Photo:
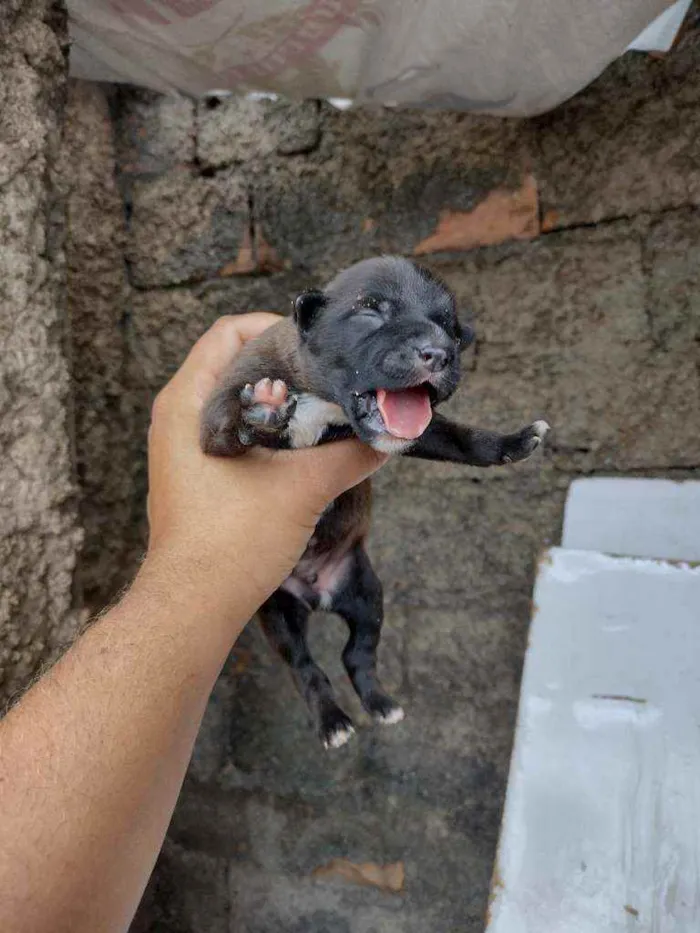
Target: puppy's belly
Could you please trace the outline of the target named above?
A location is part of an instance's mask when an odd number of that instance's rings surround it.
[[[336,552],[304,555],[290,576],[284,581],[281,588],[312,608],[331,609],[334,595],[346,580],[352,558],[346,548],[342,552]]]

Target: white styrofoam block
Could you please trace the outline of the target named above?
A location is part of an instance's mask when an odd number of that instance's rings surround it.
[[[691,4],[691,0],[677,0],[647,26],[645,30],[628,46],[628,50],[649,52],[653,51],[666,52],[670,50]]]
[[[700,481],[677,482],[661,479],[595,477],[576,480],[571,484],[566,504],[561,545],[566,548],[601,551],[609,554],[677,560],[700,561]]]
[[[535,591],[532,626],[523,679],[518,722],[492,896],[488,933],[690,933],[700,930],[700,567],[626,558],[554,548],[542,560]]]

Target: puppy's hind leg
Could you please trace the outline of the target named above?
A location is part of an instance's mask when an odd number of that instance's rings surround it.
[[[262,605],[259,615],[263,629],[271,644],[290,668],[299,691],[305,699],[321,741],[326,748],[337,748],[346,743],[354,732],[352,721],[337,704],[330,681],[311,656],[306,639],[307,624],[310,611],[295,595],[279,589]]]
[[[361,545],[354,552],[350,571],[342,585],[333,596],[330,608],[344,619],[350,631],[350,636],[343,653],[343,662],[354,688],[367,712],[376,720],[385,724],[391,724],[401,721],[404,717],[403,709],[385,692],[376,673],[377,653],[383,619],[383,595],[381,583]]]

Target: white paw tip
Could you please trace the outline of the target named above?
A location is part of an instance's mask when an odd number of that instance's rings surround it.
[[[543,439],[550,430],[550,426],[545,420],[539,420],[533,423],[532,427],[536,434],[537,438]]]
[[[353,735],[355,730],[351,727],[344,727],[336,730],[328,736],[328,738],[323,742],[326,749],[341,747],[347,743]]]
[[[392,725],[401,722],[405,717],[404,711],[401,706],[396,706],[387,713],[379,717],[378,721],[385,725]]]

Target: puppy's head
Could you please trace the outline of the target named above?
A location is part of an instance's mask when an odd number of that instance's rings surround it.
[[[358,437],[378,450],[397,452],[407,447],[421,435],[431,420],[433,407],[453,394],[460,379],[460,352],[473,340],[473,332],[458,322],[453,295],[432,273],[401,257],[384,257],[360,262],[339,274],[323,291],[305,292],[295,300],[295,319],[300,335],[302,352],[324,394],[342,407]]]

